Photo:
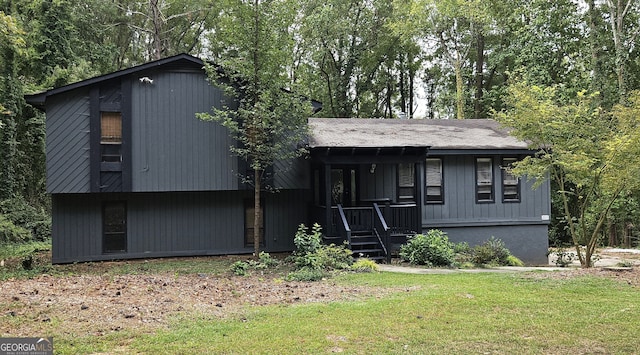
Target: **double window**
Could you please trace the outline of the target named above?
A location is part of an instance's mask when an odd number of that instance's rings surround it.
[[[492,158],[476,158],[476,202],[493,202],[494,200],[493,163]]]
[[[426,161],[426,184],[425,199],[426,203],[431,204],[444,203],[443,176],[442,159],[438,158],[428,158]]]

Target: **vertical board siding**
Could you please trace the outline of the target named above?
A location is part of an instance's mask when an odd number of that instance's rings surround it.
[[[189,72],[159,72],[149,75],[153,80],[152,84],[133,81],[132,94],[132,157],[132,190],[136,192],[155,191],[191,191],[214,190],[233,190],[238,188],[237,169],[237,158],[229,153],[229,147],[235,143],[226,129],[216,122],[205,122],[198,119],[195,113],[210,112],[213,106],[220,108],[231,102],[224,103],[221,90],[208,84],[205,73]]]
[[[264,208],[265,218],[265,247],[270,251],[290,251],[294,250],[294,237],[299,225],[304,224],[308,227],[312,225],[315,221],[308,221],[309,215],[308,207],[311,203],[311,198],[312,194],[310,190],[283,190],[278,193],[266,195]]]
[[[90,184],[90,152],[89,137],[90,133],[89,102],[88,92],[80,90],[76,90],[54,97],[47,104],[46,131],[46,141],[47,193],[80,193],[89,192]]]
[[[208,192],[152,193],[53,194],[52,210],[53,263],[81,261],[187,255],[216,255],[232,253],[250,253],[254,248],[244,246],[244,200],[252,198],[252,191],[214,191]],[[287,190],[280,193],[265,195],[265,251],[293,251],[293,238],[298,225],[307,222],[309,190]],[[104,201],[125,201],[127,205],[127,253],[102,255],[102,205]]]
[[[310,164],[306,157],[301,157],[290,160],[282,160],[276,161],[273,167],[274,173],[274,186],[279,189],[310,189]]]
[[[425,204],[422,214],[423,224],[436,227],[439,222],[448,224],[455,223],[482,222],[502,221],[507,222],[536,222],[543,223],[541,216],[550,214],[549,184],[546,182],[536,189],[533,189],[533,182],[525,178],[521,178],[521,197],[520,202],[502,202],[502,186],[500,164],[500,157],[493,157],[494,191],[494,202],[488,203],[477,203],[475,188],[475,156],[443,156],[444,204]],[[424,166],[422,165],[419,173],[424,174]]]

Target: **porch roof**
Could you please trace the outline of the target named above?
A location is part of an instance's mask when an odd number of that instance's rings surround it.
[[[528,144],[512,136],[494,120],[488,119],[445,120],[407,119],[373,119],[351,118],[309,118],[310,135],[309,148],[386,148],[409,147],[423,147],[440,150],[528,150]]]

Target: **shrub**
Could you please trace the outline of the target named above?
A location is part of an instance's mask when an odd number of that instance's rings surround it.
[[[329,273],[322,269],[310,267],[304,267],[299,269],[298,269],[289,273],[286,278],[289,281],[317,281],[321,280],[329,275]]]
[[[524,263],[518,258],[512,255],[509,255],[507,258],[507,265],[510,266],[516,266],[520,267],[524,266]]]
[[[4,216],[5,215],[0,214],[0,243],[9,243],[22,242],[26,241],[30,239],[31,235],[28,230],[21,227],[17,226],[11,221]]]
[[[231,270],[235,275],[242,276],[246,276],[247,274],[247,270],[249,269],[249,265],[247,262],[243,261],[235,261],[231,266]]]
[[[509,265],[509,258],[511,255],[510,251],[506,248],[504,242],[492,236],[490,239],[479,245],[475,246],[472,250],[472,260],[477,265]]]
[[[322,239],[321,226],[316,223],[312,226],[311,233],[307,233],[307,227],[303,224],[299,225],[298,229],[294,238],[294,242],[296,249],[294,253],[298,255],[302,255],[311,254],[315,253],[322,245]]]
[[[430,266],[450,266],[454,261],[454,245],[448,239],[447,234],[439,230],[429,230],[426,235],[422,234],[418,234],[409,238],[408,242],[400,247],[399,255],[401,259],[414,264]]]
[[[277,259],[270,257],[272,256],[268,253],[263,251],[259,253],[259,262],[260,264],[265,266],[265,268],[278,266],[279,262]]]
[[[373,272],[378,271],[379,267],[377,263],[375,261],[365,258],[361,258],[351,265],[350,269],[356,272]]]
[[[321,228],[318,224],[314,224],[310,233],[305,225],[301,224],[298,229],[295,236],[294,241],[296,248],[291,257],[297,270],[291,273],[287,278],[302,281],[313,281],[321,279],[328,275],[329,271],[333,270],[348,269],[353,262],[352,252],[344,245],[339,246],[334,244],[326,245],[322,244],[322,237]]]
[[[32,238],[37,241],[43,241],[51,237],[51,219],[47,212],[43,210],[39,210],[31,206],[25,201],[23,199],[15,198],[6,200],[0,202],[0,214],[4,214],[7,219],[15,225],[24,229],[31,233],[30,239]]]
[[[234,262],[231,266],[231,271],[235,274],[239,276],[247,276],[249,269],[263,270],[268,268],[277,266],[279,264],[278,260],[271,257],[269,253],[261,252],[257,261],[255,260],[238,261]]]

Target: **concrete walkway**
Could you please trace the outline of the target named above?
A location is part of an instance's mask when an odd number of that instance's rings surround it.
[[[406,266],[383,264],[379,264],[379,270],[386,272],[406,273],[413,274],[440,274],[463,273],[504,273],[521,272],[538,270],[549,271],[555,271],[566,270],[569,268],[555,267],[546,267],[542,266],[540,267],[515,267],[507,266],[503,267],[485,268],[463,269],[428,268],[423,268],[410,266]]]
[[[379,271],[416,274],[439,274],[462,273],[485,273],[489,272],[496,273],[539,271],[561,271],[581,267],[579,262],[576,257],[571,264],[566,267],[560,267],[556,266],[555,261],[557,257],[553,252],[549,256],[549,266],[521,267],[514,267],[510,266],[489,268],[461,269],[431,268],[425,268],[412,266],[408,264],[399,265],[397,264],[379,264]],[[640,254],[640,249],[619,249],[607,248],[599,252],[600,259],[595,262],[595,267],[614,267],[622,261],[629,261],[637,266],[640,265],[640,259],[628,259],[623,256],[626,254]]]

